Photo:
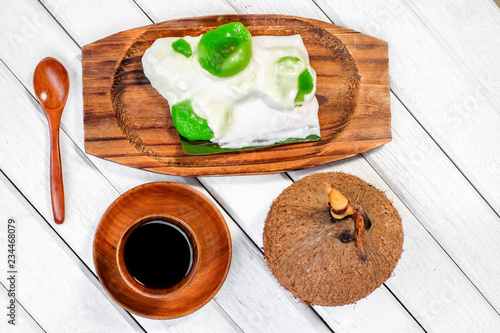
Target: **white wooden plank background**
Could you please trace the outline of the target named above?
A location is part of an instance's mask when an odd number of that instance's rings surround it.
[[[490,100],[497,110],[500,108],[500,97],[497,93],[500,89],[500,63],[497,58],[500,53],[500,8],[491,1],[472,0],[468,1],[422,1],[408,0],[407,4],[423,22],[440,44],[444,45],[447,51],[465,73],[480,88],[482,93]]]
[[[467,178],[496,211],[500,213],[500,181],[498,164],[500,166],[500,112],[486,97],[484,92],[464,73],[464,69],[452,57],[445,44],[439,43],[415,12],[403,0],[383,0],[367,1],[357,0],[348,2],[333,0],[320,1],[325,4],[325,13],[338,18],[348,27],[386,40],[389,44],[391,89]],[[493,57],[500,46],[500,40],[497,36],[490,44],[488,39],[473,38],[484,49],[489,48]],[[496,78],[500,73],[497,65],[490,68]],[[487,5],[478,3],[477,8]],[[455,32],[456,36],[463,37],[459,32]]]
[[[363,332],[500,332],[499,226],[500,190],[499,162],[500,124],[498,89],[500,30],[499,9],[489,1],[351,1],[204,1],[137,1],[5,0],[0,11],[0,86],[10,88],[0,90],[0,222],[10,217],[24,222],[20,229],[20,302],[26,310],[20,310],[21,331],[126,331],[297,332],[308,331]],[[153,174],[97,159],[84,153],[80,47],[116,32],[139,26],[181,17],[233,13],[297,15],[336,23],[389,41],[393,142],[357,157],[315,168],[284,174],[259,176],[190,178]],[[93,235],[101,214],[118,195],[137,185],[156,180],[175,181],[191,185],[212,199],[221,210],[230,228],[233,242],[233,262],[226,282],[212,302],[190,316],[168,321],[151,320],[129,314],[114,303],[100,286],[94,272],[91,254]],[[341,171],[355,174],[385,191],[402,216],[405,235],[404,252],[392,278],[367,298],[345,307],[308,307],[296,300],[278,284],[265,265],[261,249],[263,222],[272,201],[290,183],[310,172]],[[48,183],[48,133],[43,114],[33,97],[32,81],[33,70],[40,59],[50,55],[61,60],[70,73],[71,91],[62,121],[61,141],[68,220],[61,226],[53,226]],[[66,322],[54,321],[53,311],[69,316]],[[1,322],[0,332],[12,329]]]
[[[18,190],[13,187],[5,176],[0,175],[0,194],[2,198],[0,213],[2,221],[6,221],[10,218],[16,221],[16,245],[18,256],[18,278],[19,301],[33,317],[40,326],[47,331],[77,331],[79,327],[84,327],[89,331],[102,331],[115,329],[125,332],[139,331],[138,325],[130,318],[129,314],[103,295],[104,291],[99,284],[96,278],[71,250],[63,242],[46,222],[26,201]],[[65,320],[54,320],[48,313],[54,313]],[[7,272],[6,261],[2,260],[2,271]],[[6,276],[2,274],[2,284],[7,285]],[[2,229],[2,236],[6,239],[6,228]],[[6,322],[2,319],[3,328],[7,327]],[[26,322],[25,318],[19,318],[19,321]],[[52,298],[53,294],[57,294],[57,298]]]

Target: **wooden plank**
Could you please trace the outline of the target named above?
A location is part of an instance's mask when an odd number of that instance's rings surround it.
[[[129,29],[131,27],[142,26],[150,23],[149,19],[145,13],[136,10],[137,8],[133,1],[102,1],[90,6],[85,2],[76,2],[64,0],[40,0],[46,9],[55,16],[60,23],[66,28],[68,33],[80,47],[93,41],[100,39],[117,32]],[[83,25],[87,27],[86,33],[71,29],[72,26],[81,26]],[[77,12],[83,15],[70,15]],[[114,15],[109,15],[112,11]]]
[[[2,173],[0,175],[0,219],[4,224],[1,229],[2,239],[7,239],[7,221],[11,219],[15,221],[16,239],[16,294],[19,301],[36,321],[45,331],[77,331],[82,327],[90,331],[98,331],[103,329],[127,332],[138,332],[142,330],[123,309],[116,305],[105,295],[96,278],[88,268],[58,236],[48,224],[33,208],[30,204]],[[0,265],[3,273],[7,272],[7,260],[1,260]],[[7,285],[7,274],[2,274],[2,284]],[[55,320],[49,313],[56,314],[65,320]],[[18,323],[26,318],[18,318]],[[14,331],[9,328],[5,331]]]
[[[348,27],[389,41],[391,89],[467,178],[499,215],[500,213],[500,178],[498,174],[500,138],[500,114],[480,89],[464,72],[450,54],[436,39],[418,16],[402,1],[354,1],[348,3],[336,0],[316,1],[333,20],[340,20]]]
[[[216,15],[235,14],[234,9],[224,0],[215,0],[211,1],[199,0],[195,0],[187,2],[167,2],[160,0],[136,0],[137,5],[144,11],[153,22],[157,23],[169,20],[187,17],[193,17],[205,15]]]
[[[500,261],[500,249],[498,242],[500,231],[497,227],[500,219],[491,208],[439,149],[424,130],[410,125],[413,119],[397,99],[393,97],[393,115],[395,139],[390,150],[382,149],[365,155],[366,159],[386,181],[392,189],[472,281],[476,286],[498,311],[500,305],[496,296],[500,276],[490,276],[490,272],[496,269],[496,262]]]
[[[10,309],[6,311],[6,315],[0,323],[0,329],[4,332],[14,331],[15,330],[19,332],[33,332],[40,333],[45,332],[40,326],[25,309],[18,299],[16,299],[15,308],[15,317],[13,318],[10,317]],[[11,299],[8,295],[10,289],[10,285],[8,288],[2,283],[0,283],[0,288],[2,288],[0,294],[0,302],[6,309],[10,304]],[[2,232],[1,235],[5,237],[5,232]],[[12,320],[12,324],[8,322]]]
[[[250,1],[240,0],[226,0],[233,7],[236,12],[243,14],[272,14],[291,15],[304,17],[323,21],[330,22],[327,16],[322,12],[320,8],[311,1],[273,1],[269,2],[261,0]]]
[[[405,3],[411,8],[444,48],[457,63],[460,68],[466,73],[494,105],[496,109],[500,111],[500,98],[498,94],[500,87],[500,63],[497,56],[500,52],[500,19],[500,8],[491,1],[472,0],[468,1],[452,1],[448,0],[432,1],[418,1],[410,0]]]

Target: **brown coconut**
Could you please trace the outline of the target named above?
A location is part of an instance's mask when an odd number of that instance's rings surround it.
[[[403,233],[400,216],[384,193],[357,177],[343,173],[331,173],[315,173],[296,182],[283,191],[272,204],[265,222],[263,239],[265,258],[270,269],[281,285],[305,303],[326,306],[337,306],[355,302],[367,296],[391,276],[402,253]],[[360,252],[356,246],[355,222],[351,216],[337,221],[331,217],[327,194],[324,188],[325,182],[338,190],[354,205],[360,206],[369,220],[365,220],[365,230],[362,234],[363,250],[366,257],[365,263],[360,257]]]

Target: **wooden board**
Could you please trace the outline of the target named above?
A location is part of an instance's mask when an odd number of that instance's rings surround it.
[[[187,176],[237,174],[254,174],[275,173],[310,167],[352,156],[377,147],[391,140],[388,64],[388,47],[386,42],[345,28],[315,20],[279,15],[223,15],[174,20],[121,32],[84,46],[82,51],[85,148],[87,153],[122,164],[155,172]],[[316,142],[300,143],[250,150],[208,155],[187,155],[183,152],[178,134],[173,125],[167,101],[152,88],[142,69],[141,58],[145,50],[158,38],[173,36],[197,36],[220,25],[240,20],[253,35],[301,35],[308,50],[312,67],[317,71],[317,97],[320,104],[319,115],[322,139]]]

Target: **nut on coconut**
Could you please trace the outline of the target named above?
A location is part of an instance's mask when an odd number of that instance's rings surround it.
[[[331,209],[331,214],[333,218],[337,219],[341,219],[354,213],[354,209],[350,203],[348,199],[343,196],[341,192],[334,188],[330,185],[325,182],[325,191],[328,196],[329,202]]]
[[[353,206],[345,196],[339,191],[327,183],[325,183],[325,191],[328,196],[329,202],[330,208],[331,206],[330,212],[333,218],[338,220],[346,217],[352,215],[355,220],[356,241],[356,245],[360,253],[360,259],[364,262],[366,262],[366,256],[363,251],[362,234],[365,228],[365,224],[363,216],[359,211],[359,209],[353,207]]]

